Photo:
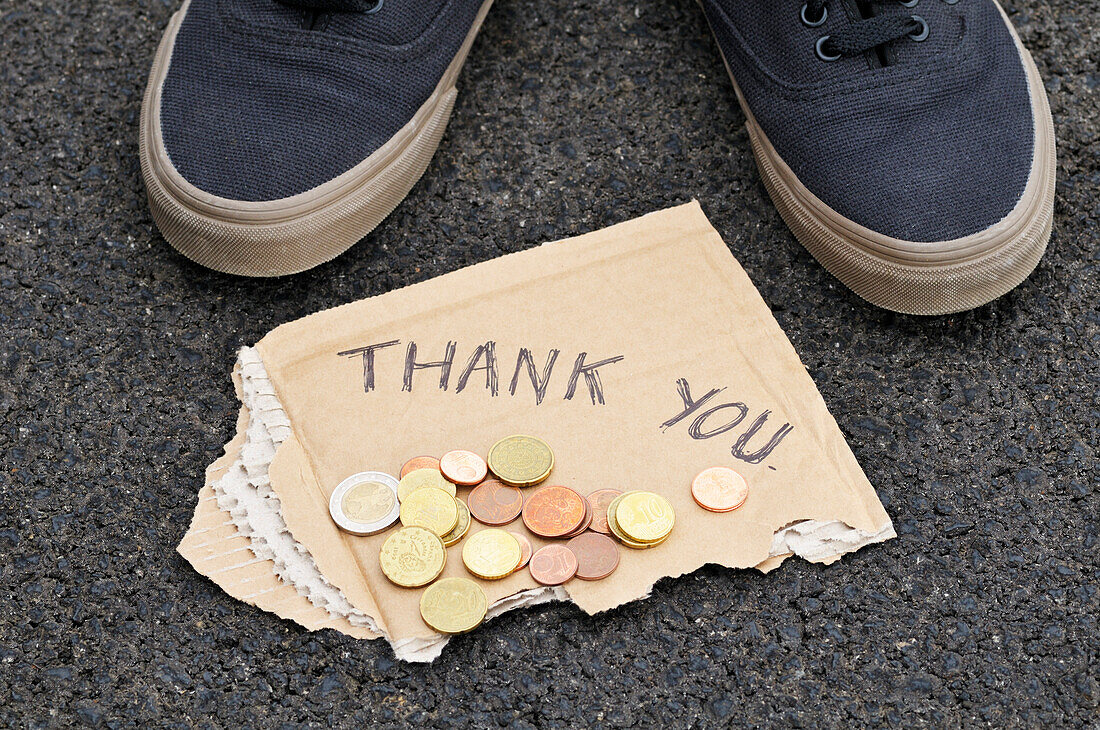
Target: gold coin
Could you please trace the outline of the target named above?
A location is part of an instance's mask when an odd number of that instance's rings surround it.
[[[458,510],[458,521],[454,529],[442,537],[445,547],[449,547],[455,544],[463,538],[468,532],[471,522],[471,514],[466,504],[460,499],[455,499]]]
[[[612,534],[624,545],[636,549],[643,549],[650,546],[645,543],[637,542],[631,539],[624,534],[618,524],[615,516],[618,505],[623,497],[632,492],[628,492],[615,498],[609,505],[607,511],[607,517],[608,527]]]
[[[633,492],[622,495],[618,500],[615,512],[615,520],[620,530],[631,540],[642,543],[650,543],[662,540],[671,532],[675,522],[675,512],[667,499],[653,492]]]
[[[433,629],[445,634],[455,634],[469,631],[477,627],[484,620],[487,609],[487,598],[480,586],[473,581],[462,577],[443,578],[425,589],[420,599],[420,610],[423,620]]]
[[[514,435],[499,440],[488,452],[488,466],[501,481],[512,486],[523,487],[532,486],[541,482],[548,477],[554,464],[554,455],[549,446],[542,440],[534,437],[522,435]]]
[[[612,534],[625,546],[634,549],[646,549],[655,547],[668,539],[668,535],[661,539],[653,542],[642,542],[636,541],[624,534],[615,519],[615,512],[622,497],[635,492],[628,492],[617,497],[609,504],[607,512],[608,522],[608,527]]]
[[[456,494],[455,485],[447,481],[437,469],[424,468],[411,471],[398,482],[398,499],[403,502],[411,492],[421,488],[432,487],[446,491],[453,498]]]
[[[667,541],[669,536],[667,534],[664,538],[650,543],[639,543],[631,541],[623,541],[622,544],[626,547],[637,550],[651,549],[660,545]]]
[[[424,527],[439,536],[446,535],[457,526],[459,512],[455,498],[441,489],[425,488],[410,493],[401,504],[400,513],[400,521],[405,527],[415,526]]]
[[[488,580],[493,580],[503,578],[512,573],[521,561],[522,553],[520,545],[516,538],[504,530],[492,528],[480,531],[469,537],[463,547],[462,556],[466,568],[475,576]]]
[[[441,574],[446,564],[446,551],[440,538],[429,530],[419,527],[403,527],[390,535],[382,545],[379,556],[380,565],[383,573],[391,582],[404,587],[418,587],[428,584]]]

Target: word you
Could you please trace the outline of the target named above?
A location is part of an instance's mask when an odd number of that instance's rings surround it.
[[[714,388],[698,399],[692,397],[686,378],[679,378],[676,382],[677,391],[683,403],[682,411],[660,425],[663,431],[691,418],[687,430],[691,438],[698,440],[709,439],[732,431],[744,421],[750,410],[744,402],[735,401],[714,403],[713,399],[726,388]],[[768,457],[793,428],[790,423],[784,423],[760,446],[754,450],[749,450],[749,443],[765,426],[771,414],[771,410],[764,410],[738,435],[731,448],[733,457],[752,464],[758,464]]]

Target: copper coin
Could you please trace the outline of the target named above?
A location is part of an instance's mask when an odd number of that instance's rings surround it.
[[[514,536],[520,544],[521,550],[521,559],[519,564],[515,570],[520,570],[528,564],[532,556],[533,549],[531,544],[527,537],[520,532],[510,531],[510,534]]]
[[[535,581],[543,585],[559,585],[566,582],[575,575],[578,567],[578,560],[575,554],[562,544],[552,544],[540,548],[531,558],[529,566],[530,572]]]
[[[486,480],[472,490],[466,500],[473,517],[483,524],[497,526],[508,524],[518,517],[522,511],[523,499],[521,491],[517,488],[505,485],[496,480]]]
[[[562,537],[566,539],[572,538],[582,533],[587,530],[591,523],[593,518],[593,511],[590,504],[586,498],[582,497],[585,501],[585,515],[579,526]]]
[[[405,462],[400,471],[400,478],[402,478],[412,471],[423,468],[429,468],[438,470],[440,466],[440,462],[437,458],[429,456],[417,456]]]
[[[616,569],[619,563],[619,553],[617,545],[610,537],[594,532],[589,531],[575,537],[568,541],[565,546],[577,556],[578,566],[575,577],[585,580],[599,580],[607,577]]]
[[[523,522],[531,532],[546,538],[561,537],[570,533],[584,522],[586,510],[586,502],[576,491],[563,486],[550,486],[539,489],[528,499],[522,510]]]
[[[725,467],[711,467],[700,472],[692,482],[691,493],[697,504],[705,509],[715,512],[728,512],[736,509],[746,502],[749,490],[745,479],[735,470]]]
[[[620,490],[608,489],[600,489],[588,495],[587,499],[592,509],[593,514],[590,529],[603,534],[610,534],[607,517],[607,509],[613,499],[621,494]]]
[[[464,450],[454,450],[446,453],[440,458],[440,470],[447,479],[456,484],[466,486],[474,486],[486,478],[488,468],[484,459],[472,452]]]

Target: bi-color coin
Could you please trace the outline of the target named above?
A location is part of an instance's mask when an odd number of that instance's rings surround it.
[[[385,530],[398,519],[400,507],[397,497],[397,480],[390,475],[380,472],[368,471],[355,474],[342,481],[330,496],[329,506],[332,519],[343,530],[356,535],[371,535]]]
[[[424,590],[420,602],[420,610],[423,620],[433,629],[445,634],[455,634],[467,632],[477,627],[485,619],[488,603],[486,595],[479,585],[469,579],[460,577],[442,578]]]
[[[548,444],[535,437],[523,435],[514,435],[503,438],[491,447],[488,456],[488,466],[499,479],[506,484],[518,487],[527,487],[540,483],[548,477],[554,465],[554,455]]]

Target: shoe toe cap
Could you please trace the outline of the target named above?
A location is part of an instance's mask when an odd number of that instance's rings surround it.
[[[384,61],[366,65],[349,51],[321,44],[313,46],[272,33],[249,36],[216,31],[219,25],[206,17],[194,17],[198,12],[193,5],[179,30],[163,82],[158,110],[160,142],[175,171],[189,184],[207,194],[235,201],[257,202],[284,199],[310,190],[353,168],[377,150],[407,124],[434,87],[433,79],[402,77]]]

